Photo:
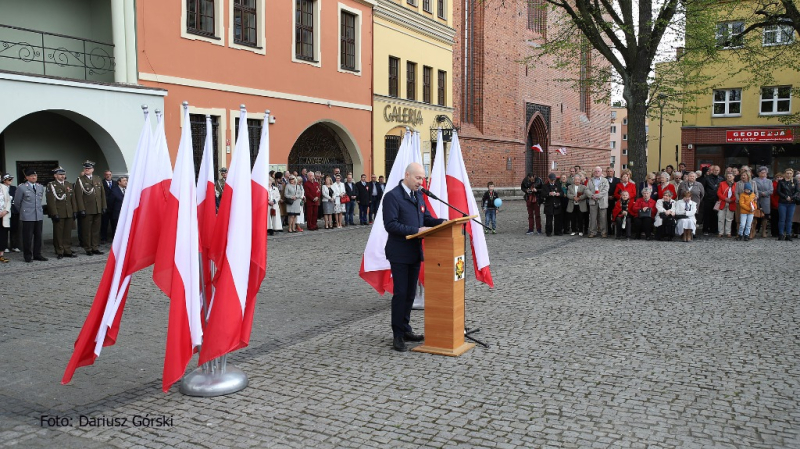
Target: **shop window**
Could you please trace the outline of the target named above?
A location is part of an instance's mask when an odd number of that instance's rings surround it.
[[[741,89],[722,89],[713,91],[713,107],[712,116],[718,117],[737,116],[741,116]]]
[[[791,86],[781,86],[779,87],[765,87],[761,89],[761,96],[760,115],[768,115],[789,114],[791,111]]]

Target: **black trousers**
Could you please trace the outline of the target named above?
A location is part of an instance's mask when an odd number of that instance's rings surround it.
[[[629,214],[624,217],[620,214],[614,221],[616,226],[616,232],[615,236],[620,239],[623,235],[627,238],[630,238],[632,233],[632,218]],[[622,223],[624,219],[626,221],[624,231],[622,228]]]
[[[18,214],[12,212],[11,216],[10,237],[10,246],[5,247],[9,249],[16,248],[20,248],[21,244],[20,242],[21,236],[21,223],[20,218]]]
[[[545,214],[546,219],[545,222],[545,232],[548,237],[555,231],[555,235],[562,235],[563,226],[562,223],[562,216],[559,212],[559,214]]]
[[[100,237],[101,241],[107,241],[109,236],[109,232],[112,228],[111,226],[112,220],[112,215],[110,210],[102,214],[101,222]],[[110,235],[113,238],[113,230]]]
[[[713,208],[716,200],[708,202],[707,207],[704,212],[703,227],[703,234],[707,233],[713,235],[718,233],[718,227],[717,212]]]
[[[393,292],[391,312],[391,325],[394,337],[402,337],[404,333],[413,331],[410,325],[410,316],[416,292],[420,269],[420,263],[412,264],[394,263],[390,263],[393,282]]]
[[[638,238],[639,234],[643,232],[646,237],[650,237],[652,233],[654,221],[652,217],[646,216],[648,217],[638,217],[634,219],[634,224],[635,228],[634,232],[636,237]]]
[[[40,221],[22,221],[23,256],[26,261],[31,260],[35,257],[41,257],[42,237],[42,231],[43,221],[39,220]]]
[[[770,216],[770,220],[771,236],[776,237],[779,235],[778,228],[779,217],[778,208],[772,208]]]

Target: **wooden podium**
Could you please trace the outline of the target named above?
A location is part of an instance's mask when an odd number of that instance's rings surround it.
[[[407,237],[407,239],[425,238],[424,256],[425,306],[424,344],[411,349],[415,351],[450,356],[459,356],[476,345],[465,342],[464,331],[464,293],[465,275],[467,268],[464,251],[465,246],[464,225],[471,219],[477,217],[473,215],[448,221],[422,232]]]

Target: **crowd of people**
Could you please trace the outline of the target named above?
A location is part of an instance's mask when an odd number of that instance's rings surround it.
[[[577,165],[561,175],[550,173],[545,181],[530,173],[521,183],[528,212],[528,234],[542,234],[542,216],[544,216],[544,235],[573,235],[605,238],[611,235],[620,238],[672,240],[677,237],[686,242],[692,241],[701,229],[703,235],[747,241],[756,237],[767,238],[768,234],[780,240],[789,241],[797,237],[800,224],[800,193],[800,173],[788,168],[770,179],[768,167],[727,167],[723,175],[720,166],[705,167],[698,171],[687,170],[683,163],[676,171],[671,165],[660,173],[648,173],[643,182],[638,185],[632,181],[632,172],[626,169],[617,177],[613,167],[595,167],[588,175]],[[484,202],[488,222],[490,205]]]

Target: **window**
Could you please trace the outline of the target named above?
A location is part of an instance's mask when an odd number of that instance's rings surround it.
[[[617,115],[617,112],[616,111],[612,111],[611,114],[611,119],[616,119]]]
[[[611,134],[615,134],[616,132],[616,126],[611,126],[610,128],[610,132]]]
[[[389,56],[389,96],[398,97],[399,85],[399,59],[394,57]]]
[[[712,116],[741,116],[741,89],[726,89],[722,90],[713,90],[713,107]]]
[[[438,98],[438,105],[444,106],[446,101],[446,72],[439,69],[438,74],[438,84],[437,88]]]
[[[527,28],[544,36],[546,31],[547,19],[547,4],[545,0],[527,0]]]
[[[417,0],[407,0],[407,4],[416,7],[417,5]]]
[[[794,36],[794,31],[791,25],[779,24],[781,25],[769,25],[764,27],[763,34],[763,46],[781,45],[792,44]]]
[[[233,6],[234,10],[234,42],[238,44],[253,46],[257,46],[257,24],[256,0],[234,0]]]
[[[623,134],[622,140],[625,141],[629,140],[628,139],[628,135],[627,134]]]
[[[735,21],[731,22],[717,23],[716,38],[717,46],[723,48],[737,48],[743,46],[743,38],[742,33],[744,30],[744,22],[740,21]]]
[[[616,157],[614,156],[610,156],[610,164],[612,167],[614,166],[616,161]]]
[[[295,29],[296,36],[295,41],[295,50],[296,58],[301,60],[314,61],[315,52],[314,45],[314,0],[296,0]]]
[[[628,168],[627,164],[622,164],[622,170],[626,170]]]
[[[423,66],[423,102],[427,103],[431,103],[431,98],[432,88],[431,84],[432,80],[432,67]]]
[[[250,164],[252,169],[259,151],[260,140],[263,120],[255,119],[251,119],[247,118],[248,138],[250,153]],[[235,140],[238,140],[240,119],[237,117],[235,120],[234,134],[235,132]]]
[[[626,116],[624,119],[623,117],[622,124],[622,125],[626,125],[628,124],[628,120]]]
[[[437,0],[437,14],[438,18],[445,20],[446,20],[445,7],[445,0]]]
[[[341,12],[341,68],[345,70],[356,71],[356,16],[348,12]]]
[[[215,0],[187,0],[187,31],[190,33],[208,36],[215,36]]]
[[[611,149],[615,149],[616,147],[616,142],[614,141],[610,141],[610,147]]]
[[[628,150],[626,149],[622,149],[621,155],[622,153],[622,155],[626,155],[628,154]]]
[[[407,93],[406,98],[410,100],[416,100],[416,72],[417,64],[413,62],[407,61]]]
[[[762,115],[779,114],[789,114],[791,111],[791,86],[782,86],[780,87],[765,87],[761,89],[761,99],[760,114]]]
[[[195,180],[197,178],[202,160],[205,145],[206,133],[206,115],[202,114],[190,114],[190,127],[191,127],[193,155],[195,170]],[[218,175],[219,148],[218,144],[219,116],[210,116],[212,131],[212,144],[213,152],[212,159],[214,176]]]
[[[422,6],[423,4],[423,9],[425,12],[432,13],[431,4],[431,0],[423,0]]]

